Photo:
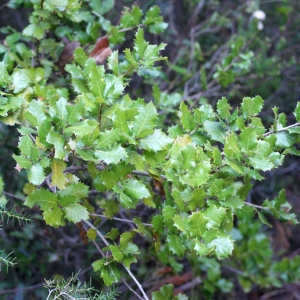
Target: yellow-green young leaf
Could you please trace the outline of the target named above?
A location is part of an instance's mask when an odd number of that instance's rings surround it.
[[[183,242],[182,238],[178,235],[174,234],[169,234],[167,239],[168,245],[170,249],[173,253],[174,254],[181,256],[185,253],[185,247],[183,246]]]
[[[148,190],[145,185],[141,182],[136,180],[132,180],[132,179],[125,182],[122,182],[122,188],[125,194],[129,196],[131,199],[136,200],[143,198],[146,198],[150,196],[150,194]]]
[[[201,242],[197,239],[195,239],[195,244],[194,249],[198,255],[199,254],[200,256],[204,256],[208,254],[215,248],[213,247],[208,248],[207,245]]]
[[[8,73],[7,70],[6,65],[4,61],[0,62],[0,86],[8,86],[10,82],[10,78]]]
[[[54,158],[51,165],[52,171],[52,185],[56,186],[61,190],[63,190],[65,187],[66,177],[64,176],[64,172],[66,168],[66,163],[61,160]]]
[[[117,51],[113,51],[113,53],[109,56],[108,61],[108,66],[110,70],[112,70],[114,75],[117,76],[119,72],[119,66],[118,53],[118,49]]]
[[[81,205],[77,203],[73,203],[73,204],[63,208],[63,210],[65,213],[65,218],[74,223],[75,224],[81,221],[82,220],[88,220],[89,218],[89,214],[86,208]]]
[[[295,110],[294,113],[295,116],[298,123],[300,120],[300,102],[297,102],[297,105]]]
[[[92,240],[95,240],[97,236],[97,231],[95,229],[91,228],[89,228],[87,232],[87,237]]]
[[[225,154],[229,159],[234,158],[238,159],[238,161],[241,157],[241,152],[238,143],[237,136],[233,133],[226,137],[225,142],[224,152]]]
[[[118,246],[114,245],[110,245],[109,248],[112,253],[113,256],[115,260],[119,262],[122,261],[122,260],[124,256],[124,255]]]
[[[252,128],[245,128],[240,135],[240,144],[242,147],[242,149],[246,151],[246,152],[251,150],[256,147],[257,141],[257,137],[256,130]]]
[[[47,209],[43,213],[44,220],[45,220],[47,224],[55,228],[59,227],[60,226],[64,226],[65,224],[64,218],[64,214],[62,210],[57,206],[56,207]]]

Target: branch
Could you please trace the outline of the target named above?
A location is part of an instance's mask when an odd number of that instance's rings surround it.
[[[127,272],[134,281],[140,290],[143,295],[145,300],[149,300],[149,299],[146,294],[142,286],[131,272],[126,266],[122,263],[123,266]],[[110,245],[102,234],[97,230],[95,226],[88,221],[84,220],[81,221],[83,222],[89,226],[91,228],[95,230],[96,230],[97,234],[106,246],[108,246]]]
[[[295,127],[300,126],[300,122],[298,122],[294,124],[283,128],[279,129],[276,131],[273,130],[268,132],[262,135],[265,137],[274,133],[285,131],[286,131],[291,128]]]
[[[124,219],[114,217],[112,218],[111,219],[115,220],[128,223],[132,223],[135,224],[135,222],[130,220]],[[108,219],[110,219],[110,218],[107,217],[107,216],[99,214],[90,214],[90,216],[96,216]],[[146,223],[141,223],[145,226],[153,227],[152,226],[152,224]]]
[[[257,205],[247,202],[245,202],[245,204],[251,207],[258,208],[264,210],[269,210],[269,208]]]

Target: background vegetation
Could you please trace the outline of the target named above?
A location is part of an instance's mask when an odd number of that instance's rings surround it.
[[[217,1],[211,0],[203,1],[140,1],[135,3],[143,12],[152,11],[156,4],[160,9],[162,18],[157,17],[153,23],[144,24],[145,39],[155,46],[165,42],[166,46],[161,52],[162,57],[168,57],[168,61],[156,61],[156,68],[146,68],[135,74],[128,67],[127,85],[125,91],[133,99],[144,98],[146,103],[153,101],[158,109],[158,124],[162,129],[180,122],[179,107],[182,99],[191,110],[209,104],[215,108],[218,100],[225,96],[233,110],[241,105],[243,98],[259,95],[265,100],[263,109],[259,116],[267,129],[274,123],[274,107],[279,107],[279,124],[293,124],[297,121],[293,113],[299,99],[300,4],[297,0],[275,1]],[[100,184],[89,195],[89,202],[96,207],[95,214],[101,214],[101,232],[108,233],[113,228],[117,228],[120,232],[137,231],[132,242],[140,248],[137,263],[131,265],[131,269],[148,295],[157,290],[164,284],[173,284],[175,293],[184,293],[191,299],[300,299],[300,289],[299,226],[294,224],[295,217],[264,215],[261,208],[265,198],[285,202],[281,189],[286,189],[287,199],[296,215],[300,214],[298,181],[299,165],[297,156],[287,156],[282,167],[260,173],[266,178],[261,181],[251,180],[253,187],[247,195],[247,205],[236,214],[232,236],[235,241],[232,255],[220,260],[213,256],[201,256],[190,253],[177,256],[163,244],[158,254],[152,244],[155,237],[129,221],[136,217],[145,222],[151,222],[151,218],[162,209],[161,204],[168,196],[168,188],[162,182],[157,174],[151,174],[157,179],[148,183],[152,188],[153,203],[142,203],[135,208],[115,210],[114,202],[109,208],[106,199],[111,200],[111,194],[98,192]],[[106,291],[103,281],[90,265],[100,257],[92,239],[87,239],[84,225],[67,222],[66,226],[55,228],[46,224],[39,209],[24,206],[25,197],[33,191],[33,185],[29,183],[24,168],[20,173],[15,168],[16,162],[11,155],[20,155],[18,127],[0,123],[0,171],[3,181],[0,185],[2,209],[0,239],[2,266],[0,277],[0,299],[47,299],[49,289],[44,288],[44,279],[61,281],[66,280],[81,269],[78,277],[81,282],[92,280],[92,286],[101,291]],[[45,1],[13,0],[1,6],[1,33],[0,56],[11,75],[15,68],[41,67],[50,84],[66,88],[71,99],[79,91],[72,88],[71,77],[65,70],[66,62],[61,54],[66,45],[79,45],[69,42],[78,42],[88,54],[92,50],[98,38],[109,34],[110,47],[122,56],[127,48],[132,49],[137,30],[128,16],[134,1],[83,1],[82,11],[87,12],[79,16],[74,13],[55,12],[49,26],[39,18],[51,17],[40,15],[35,6]],[[120,295],[111,296],[121,299],[137,299],[132,290],[139,292],[131,277],[122,273],[123,280],[115,284]],[[4,262],[10,252],[16,266],[7,269]],[[83,183],[90,184],[82,169],[77,175]],[[297,138],[281,142],[286,148],[298,142]],[[204,143],[202,135],[193,137],[199,144]],[[290,152],[295,155],[299,153],[296,145]],[[246,183],[236,179],[236,186]],[[160,297],[167,299],[162,289]],[[3,123],[11,122],[3,117]],[[76,17],[83,19],[77,23]],[[57,3],[49,0],[44,3]],[[140,230],[145,238],[139,235]]]

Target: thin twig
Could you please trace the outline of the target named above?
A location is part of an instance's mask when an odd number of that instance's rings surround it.
[[[139,282],[127,267],[122,263],[123,266],[127,272],[134,281],[140,290],[144,297],[144,300],[149,300],[149,299],[144,291],[142,286]],[[106,246],[108,246],[110,245],[105,238],[96,228],[93,224],[88,221],[84,220],[81,221],[85,223],[89,226],[89,227],[95,230],[97,234]]]
[[[136,295],[139,299],[144,300],[144,298],[143,298],[131,288],[129,284],[122,278],[123,283],[127,286],[128,289]]]
[[[273,130],[268,132],[262,135],[265,137],[274,133],[285,131],[286,131],[291,128],[295,127],[300,126],[300,122],[298,122],[296,123],[291,125],[277,130],[275,131]]]
[[[264,210],[269,210],[269,208],[257,205],[247,202],[245,202],[246,205],[257,208]]]
[[[135,224],[135,222],[127,219],[123,219],[114,217],[112,218],[111,219],[112,219],[118,221],[129,223]],[[107,216],[100,214],[90,214],[90,216],[97,216],[103,218],[110,219],[110,218],[108,218]],[[152,226],[152,224],[146,223],[141,223],[145,226],[153,227]]]
[[[2,193],[7,196],[10,197],[20,200],[24,202],[26,200],[13,194],[8,192],[3,191]]]

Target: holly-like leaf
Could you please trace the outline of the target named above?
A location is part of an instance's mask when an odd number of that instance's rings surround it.
[[[145,185],[141,182],[133,179],[129,180],[125,181],[127,182],[122,182],[122,189],[126,195],[128,195],[131,199],[136,200],[143,199],[141,198],[146,198],[150,196],[150,194],[148,190]]]
[[[183,245],[183,241],[179,235],[173,234],[169,234],[167,239],[168,245],[170,249],[173,253],[174,254],[181,256],[185,253],[185,249]]]
[[[145,149],[149,151],[153,151],[155,152],[159,151],[163,149],[168,145],[173,142],[174,139],[169,137],[159,129],[156,129],[153,134],[141,139],[140,140],[140,148]]]
[[[247,152],[251,150],[256,147],[257,141],[257,135],[255,129],[251,128],[246,128],[245,131],[244,129],[240,135],[240,144],[245,151]]]
[[[142,138],[150,134],[152,134],[155,123],[156,120],[158,115],[156,110],[155,107],[152,102],[150,102],[145,106],[141,106],[138,110],[138,114],[135,118],[132,123],[132,131],[134,135],[138,138]]]
[[[84,198],[87,197],[89,189],[88,186],[87,186],[82,183],[75,183],[77,184],[72,184],[67,186],[66,189],[65,189],[59,193],[61,197],[68,196],[73,196],[77,199],[79,200]]]
[[[187,230],[188,234],[193,237],[196,236],[200,238],[201,238],[206,231],[207,231],[206,226],[209,221],[202,212],[198,211],[198,212],[191,213],[193,214],[189,217],[189,220]]]
[[[70,124],[72,124],[79,121],[82,117],[84,112],[84,106],[83,102],[79,102],[74,105],[67,105],[66,108],[68,112],[68,117],[67,122]]]
[[[168,284],[163,286],[162,286],[159,291],[154,292],[150,295],[152,295],[152,300],[172,300],[174,298],[173,295],[173,290],[174,288],[172,284]]]
[[[36,190],[35,190],[27,197],[25,203],[24,201],[24,205],[28,206],[31,208],[35,205],[36,205],[40,206],[42,210],[46,210],[50,208],[54,208],[57,207],[58,199],[56,195],[45,189],[38,189]]]
[[[195,125],[194,117],[192,115],[186,104],[182,101],[180,107],[181,113],[182,111],[181,119],[181,123],[184,129],[188,131],[190,131],[194,129]]]
[[[98,122],[95,120],[88,120],[90,119],[77,123],[76,123],[69,127],[65,129],[65,133],[74,133],[76,136],[81,137],[82,137],[89,134],[98,127]]]
[[[103,132],[100,133],[99,137],[97,142],[99,147],[102,149],[106,149],[109,148],[116,143],[116,142],[119,138],[119,129],[114,129],[110,130],[107,130]]]
[[[261,111],[263,103],[263,99],[259,96],[254,97],[256,98],[251,98],[247,97],[243,99],[243,101],[241,105],[241,109],[244,116],[246,117],[253,116],[257,115]]]
[[[214,205],[212,205],[206,209],[203,213],[203,214],[208,220],[208,224],[207,222],[206,227],[207,229],[218,228],[226,216],[226,210],[224,207],[220,207],[218,208]]]
[[[28,171],[28,178],[29,182],[30,182],[35,185],[39,185],[44,181],[45,177],[44,170],[42,166],[38,163],[34,164],[33,164],[31,168]]]
[[[225,258],[232,254],[233,247],[233,243],[230,237],[221,237],[213,240],[207,245],[208,248],[213,247],[215,247],[214,251],[219,259],[221,258]]]
[[[46,137],[46,141],[50,144],[54,145],[55,152],[54,157],[59,159],[63,159],[66,155],[66,153],[64,149],[65,141],[64,137],[60,134],[59,133],[54,131],[50,131],[47,135]]]
[[[116,164],[122,159],[128,156],[127,153],[124,148],[119,145],[106,150],[96,150],[94,154],[96,158],[100,161],[103,161],[108,164]]]
[[[223,98],[217,102],[217,109],[220,116],[220,117],[224,119],[228,119],[230,116],[230,112],[231,108],[229,104],[228,103],[227,99],[225,97],[221,97]]]
[[[225,138],[226,136],[226,132],[219,122],[209,121],[205,121],[204,123],[204,127],[207,132],[211,137],[213,140],[218,141],[222,143],[224,143]]]
[[[52,183],[53,185],[58,187],[61,190],[65,188],[65,185],[66,179],[64,175],[64,172],[66,168],[66,163],[61,160],[57,159],[54,158],[51,165],[52,169]]]
[[[75,224],[81,221],[82,220],[88,220],[89,218],[89,214],[86,208],[83,206],[77,203],[73,203],[68,206],[64,207],[63,210],[65,213],[65,218],[74,223]]]
[[[49,208],[43,212],[43,217],[47,224],[55,228],[59,227],[60,226],[64,226],[65,224],[64,218],[64,214],[62,210],[57,206],[56,207],[50,208]]]

